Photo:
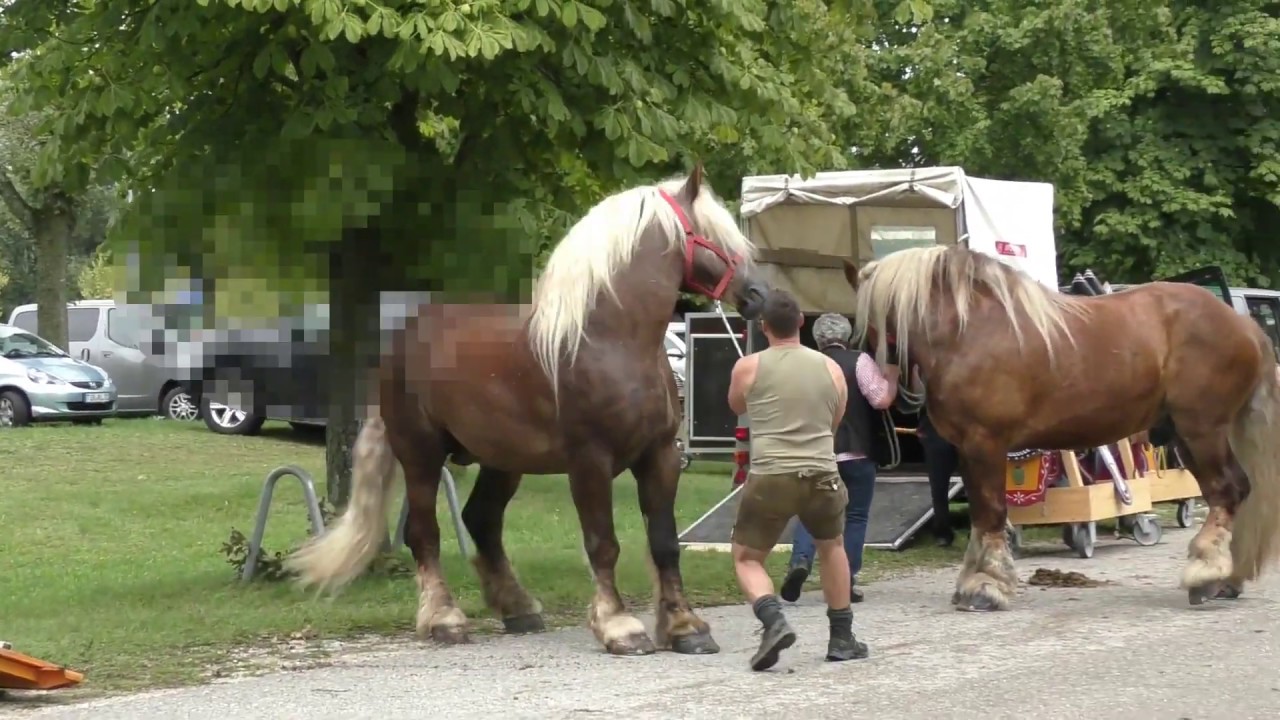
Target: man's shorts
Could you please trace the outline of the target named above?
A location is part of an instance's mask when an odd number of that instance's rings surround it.
[[[834,540],[842,535],[846,521],[847,490],[837,471],[800,471],[800,472],[762,475],[754,473],[750,474],[743,490],[732,535],[733,542],[765,553],[773,548],[792,517],[797,517],[815,540]]]

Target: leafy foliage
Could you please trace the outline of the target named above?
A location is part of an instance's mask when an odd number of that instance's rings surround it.
[[[45,126],[55,139],[43,152],[38,177],[46,181],[77,173],[78,158],[107,157],[104,170],[151,186],[121,234],[155,243],[146,256],[173,252],[215,257],[216,272],[276,273],[295,290],[327,274],[313,259],[347,227],[379,221],[395,241],[382,249],[411,278],[383,278],[383,285],[484,276],[508,260],[527,267],[540,248],[515,239],[528,235],[544,246],[599,195],[659,172],[680,170],[691,155],[726,159],[724,178],[739,178],[745,166],[808,171],[842,165],[847,157],[832,127],[855,110],[837,83],[845,66],[833,52],[844,39],[823,2],[734,2],[495,0],[423,4],[406,0],[207,0],[184,4],[101,0],[85,3],[15,0],[6,11],[3,45],[27,53],[14,67],[26,109],[53,109]],[[305,215],[280,228],[283,214]]]
[[[1265,284],[1280,271],[1280,251],[1269,236],[1280,200],[1276,159],[1280,22],[1262,0],[1178,3],[1070,0],[1046,4],[1021,0],[935,1],[933,21],[923,26],[888,17],[893,3],[878,3],[877,41],[885,50],[873,59],[873,71],[885,93],[885,120],[876,127],[852,129],[865,162],[891,164],[959,164],[975,175],[1046,181],[1056,185],[1061,269],[1094,266],[1115,280],[1141,281],[1208,263],[1220,263],[1235,283]]]

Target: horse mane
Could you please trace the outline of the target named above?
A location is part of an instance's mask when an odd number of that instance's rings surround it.
[[[1018,311],[1024,315],[1045,344],[1051,363],[1056,355],[1058,338],[1065,337],[1073,346],[1075,341],[1067,324],[1068,317],[1087,315],[1089,307],[1071,296],[1049,290],[1032,278],[994,258],[961,246],[936,246],[900,250],[868,264],[859,272],[855,336],[860,343],[872,325],[884,328],[891,315],[899,357],[907,358],[912,328],[928,328],[927,321],[938,293],[949,293],[958,317],[958,334],[964,333],[976,294],[985,289],[1006,310],[1020,349],[1025,347],[1025,338]],[[875,357],[882,366],[887,362],[887,333],[879,332]]]
[[[609,196],[595,206],[573,226],[553,251],[533,290],[533,308],[528,327],[529,340],[536,360],[547,374],[557,395],[560,361],[573,364],[585,335],[586,325],[602,291],[618,303],[613,283],[616,273],[630,263],[646,232],[655,223],[659,223],[666,239],[665,253],[682,247],[685,234],[678,215],[660,195],[661,190],[676,198],[686,182],[681,176],[653,185],[635,187]],[[730,254],[739,254],[749,264],[755,256],[755,246],[745,237],[731,213],[722,205],[709,184],[703,182],[692,205],[689,219],[696,230]]]

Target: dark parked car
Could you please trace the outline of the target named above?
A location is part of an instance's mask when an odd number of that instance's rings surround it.
[[[297,427],[324,427],[329,400],[327,390],[329,326],[329,305],[323,304],[306,305],[299,316],[276,319],[264,327],[209,330],[187,330],[175,327],[169,313],[150,324],[148,351],[180,374],[181,380],[201,409],[207,428],[219,434],[255,435],[267,419],[284,420]],[[403,325],[404,319],[428,298],[425,294],[383,293],[381,307],[381,328],[384,332]]]

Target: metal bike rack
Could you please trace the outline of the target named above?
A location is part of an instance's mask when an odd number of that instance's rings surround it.
[[[307,471],[293,465],[277,467],[266,476],[256,515],[255,523],[241,577],[243,583],[252,579],[262,550],[262,542],[276,485],[281,477],[294,476],[301,485],[310,521],[310,535],[317,536],[324,534],[325,526],[313,480]],[[461,516],[455,481],[448,467],[443,467],[442,478],[461,554],[469,559],[471,555],[470,545]],[[393,537],[384,542],[384,549],[391,550],[403,545],[409,509],[406,495],[402,502],[398,523]]]
[[[324,523],[312,478],[306,471],[296,466],[290,465],[276,468],[266,476],[246,559],[242,573],[242,582],[248,582],[253,577],[261,551],[262,542],[267,522],[269,509],[278,480],[284,476],[291,475],[298,479],[301,485],[310,520],[312,536],[318,536],[324,532]]]

